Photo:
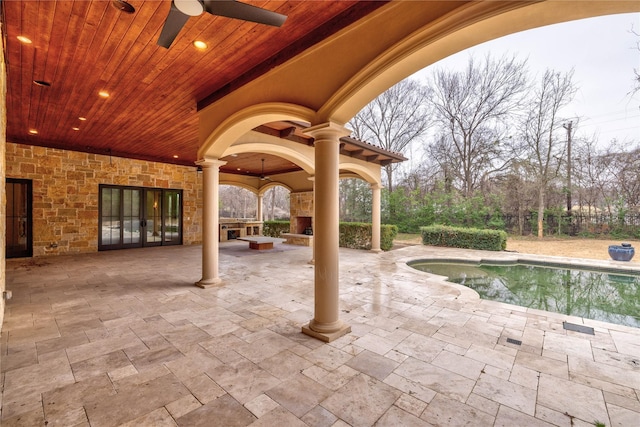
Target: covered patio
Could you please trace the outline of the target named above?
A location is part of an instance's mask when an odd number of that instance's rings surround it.
[[[201,249],[200,245],[160,247],[7,261],[7,288],[14,295],[7,303],[2,336],[2,425],[181,426],[213,425],[236,426],[367,426],[371,425],[592,426],[597,420],[608,426],[634,426],[640,418],[640,330],[481,300],[473,293],[406,267],[406,260],[427,257],[481,257],[489,253],[413,245],[381,254],[340,248],[340,317],[351,325],[351,333],[327,344],[299,332],[314,310],[313,266],[308,264],[312,248],[282,244],[272,251],[250,251],[242,241],[220,244],[221,286],[204,290],[192,285],[200,277]],[[564,320],[594,327],[594,336],[562,329]],[[490,253],[492,257],[510,258],[512,253]]]

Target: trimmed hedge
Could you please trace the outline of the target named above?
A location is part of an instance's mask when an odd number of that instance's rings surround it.
[[[398,227],[395,225],[381,224],[380,238],[381,242],[381,248],[383,251],[387,251],[391,250],[393,246],[393,242],[396,237],[398,233]]]
[[[339,225],[339,246],[344,247],[358,249],[371,249],[371,245],[372,227],[370,223],[351,223],[341,222]],[[271,237],[280,237],[281,233],[288,233],[290,229],[290,221],[263,221],[263,235]],[[397,226],[383,224],[380,231],[381,249],[387,251],[391,249],[395,238],[398,232]]]
[[[461,228],[438,225],[421,227],[422,243],[426,245],[453,247],[459,248],[498,251],[506,250],[507,236],[506,232],[499,230],[486,230],[470,228]]]
[[[341,222],[339,225],[339,246],[349,248],[371,250],[372,225],[369,223],[353,223]],[[397,226],[393,225],[382,224],[380,232],[380,246],[383,251],[388,251],[392,248],[394,239],[398,232]]]
[[[352,222],[354,223],[341,222],[339,225],[339,246],[354,249],[364,249],[368,250],[371,249],[371,224]]]
[[[290,230],[290,221],[263,221],[263,228],[262,232],[264,236],[279,238],[282,233],[288,233]]]

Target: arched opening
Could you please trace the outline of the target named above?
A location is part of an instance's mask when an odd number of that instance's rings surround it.
[[[285,221],[290,219],[290,190],[284,186],[276,184],[271,186],[265,191],[262,193],[263,201],[263,221]]]
[[[371,185],[359,177],[345,177],[340,180],[340,213],[339,217],[341,222],[357,222],[370,223],[372,219],[372,192]]]

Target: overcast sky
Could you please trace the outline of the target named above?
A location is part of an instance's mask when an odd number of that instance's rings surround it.
[[[563,111],[563,116],[578,118],[575,136],[594,136],[602,147],[614,138],[625,143],[640,142],[640,93],[629,96],[634,87],[634,69],[640,71],[640,52],[637,47],[640,37],[633,34],[631,29],[640,34],[640,13],[605,16],[549,26],[523,32],[485,43],[451,56],[416,74],[416,78],[429,75],[429,68],[442,67],[453,70],[463,70],[472,54],[479,61],[489,52],[495,59],[505,54],[515,54],[522,59],[528,59],[529,70],[541,77],[546,68],[566,73],[574,68],[574,83],[579,89],[572,104]]]

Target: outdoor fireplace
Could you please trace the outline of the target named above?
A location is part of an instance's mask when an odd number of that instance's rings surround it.
[[[312,217],[308,216],[298,216],[296,219],[296,225],[295,234],[313,235],[312,222]]]
[[[313,219],[314,205],[313,207],[314,195],[311,190],[309,192],[290,193],[290,222],[289,233],[283,233],[282,237],[286,239],[285,243],[294,245],[309,246],[313,246]]]

